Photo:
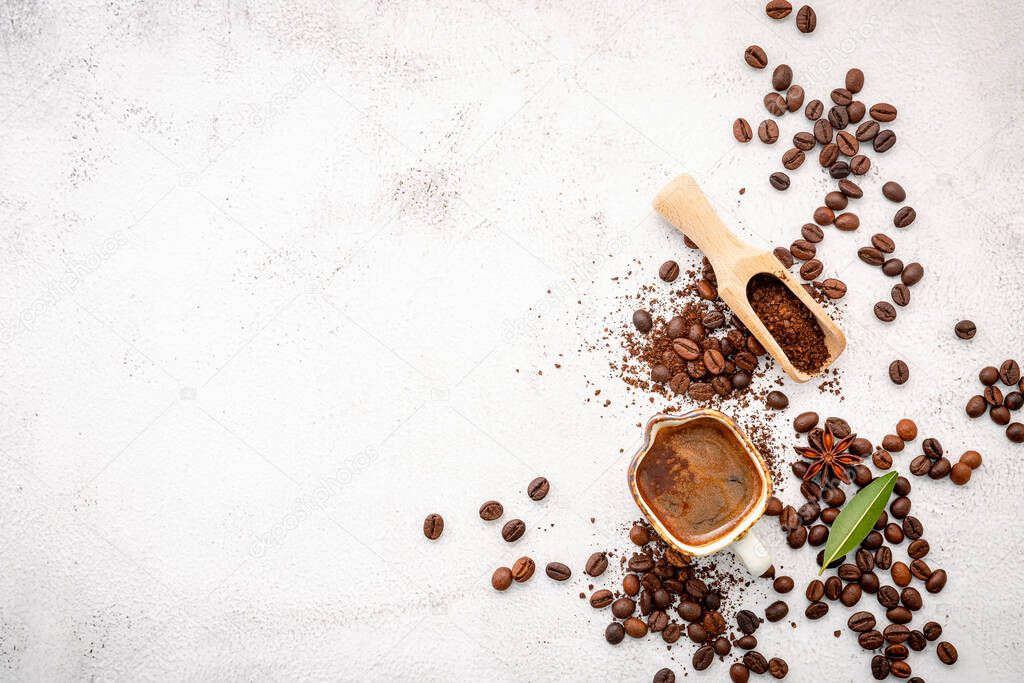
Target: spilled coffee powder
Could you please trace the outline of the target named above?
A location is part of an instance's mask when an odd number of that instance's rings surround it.
[[[765,273],[752,277],[747,287],[747,295],[753,309],[796,368],[808,374],[813,374],[827,362],[829,356],[823,333],[810,310],[778,279]]]

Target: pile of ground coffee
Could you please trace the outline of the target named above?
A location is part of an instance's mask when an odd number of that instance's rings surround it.
[[[750,280],[747,289],[748,298],[753,309],[796,368],[808,374],[813,374],[827,362],[829,355],[822,332],[811,311],[778,279],[768,274],[759,274]]]

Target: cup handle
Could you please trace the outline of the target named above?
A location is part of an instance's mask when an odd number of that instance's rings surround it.
[[[759,577],[765,575],[772,567],[772,562],[770,554],[762,540],[752,531],[747,531],[744,535],[733,542],[729,547],[753,576]]]

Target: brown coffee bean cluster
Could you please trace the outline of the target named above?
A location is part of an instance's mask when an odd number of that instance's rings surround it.
[[[956,464],[951,464],[950,460],[945,456],[941,443],[935,438],[926,438],[922,443],[923,453],[915,457],[911,462],[909,468],[913,476],[926,476],[936,480],[948,477],[957,485],[964,485],[970,480],[973,470],[981,466],[981,456],[977,451],[969,450],[963,453]]]
[[[987,411],[993,423],[1005,428],[1006,437],[1013,443],[1024,443],[1024,423],[1012,421],[1013,413],[1024,407],[1024,382],[1022,378],[1020,366],[1016,360],[1007,359],[998,367],[988,366],[979,371],[979,380],[984,388],[981,394],[974,395],[967,402],[965,409],[970,418],[978,418]],[[998,384],[1008,388],[1005,394]]]
[[[832,602],[852,608],[871,595],[884,610],[884,628],[872,611],[856,611],[846,622],[865,650],[882,652],[871,659],[872,675],[880,679],[891,675],[908,679],[912,673],[908,659],[911,651],[921,651],[942,635],[942,626],[931,620],[917,630],[911,626],[924,605],[923,593],[940,593],[948,580],[944,569],[932,569],[925,560],[931,551],[922,522],[911,514],[911,482],[904,477],[898,477],[888,509],[882,512],[874,527],[852,556],[843,556],[828,566],[832,573],[823,581],[815,578],[806,586],[804,615],[813,621],[828,614]],[[828,481],[824,489],[817,482],[803,481],[800,490],[806,501],[798,508],[772,497],[765,514],[777,515],[790,547],[821,546],[827,541],[831,523],[837,518],[847,498],[840,481]],[[899,420],[894,433],[884,436],[881,448],[874,448],[868,439],[855,438],[849,451],[862,456],[872,453],[872,462],[881,470],[892,466],[891,452],[899,452],[918,437],[918,428],[912,419]],[[816,412],[804,412],[794,420],[794,429],[805,436],[810,446],[819,446],[823,435]],[[850,479],[860,489],[875,480],[870,468],[861,463],[849,470]],[[824,422],[840,439],[853,433],[850,425],[840,418],[830,417]],[[781,600],[769,606],[764,617],[769,621],[784,619],[790,607]],[[935,439],[925,439],[922,445],[930,464],[942,457],[942,448]],[[940,643],[935,653],[946,665],[955,663],[957,656],[954,645]],[[981,466],[980,454],[970,451],[960,458],[966,468]],[[794,587],[790,577],[778,577],[774,585],[777,592],[788,593]],[[907,561],[894,559],[894,550],[906,542]],[[808,465],[802,461],[793,464],[793,472],[801,478]],[[821,550],[816,560],[823,561]]]
[[[809,5],[803,5],[798,10],[795,19],[795,23],[797,28],[801,33],[808,34],[813,32],[817,25],[817,16],[813,8]],[[792,4],[787,0],[770,0],[765,6],[765,13],[770,18],[779,21],[788,17],[792,12]]]

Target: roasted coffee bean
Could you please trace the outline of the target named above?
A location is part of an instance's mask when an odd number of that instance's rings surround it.
[[[905,536],[911,540],[916,540],[920,538],[923,533],[923,525],[916,517],[908,516],[902,521],[902,529]]]
[[[571,571],[569,567],[562,563],[558,562],[551,562],[546,565],[545,571],[547,576],[557,581],[564,581],[571,577]],[[628,600],[627,598],[623,598],[624,600]]]
[[[834,223],[837,228],[843,231],[851,231],[855,230],[859,227],[860,223],[859,217],[855,214],[850,212],[845,212],[836,216]]]
[[[906,624],[913,620],[913,615],[909,610],[902,606],[898,606],[887,610],[886,617],[890,622],[897,624]]]
[[[1004,401],[1004,405],[1010,410],[1016,411],[1023,407],[1024,407],[1024,395],[1019,391],[1013,391],[1005,395]]]
[[[912,224],[916,218],[916,212],[912,207],[904,206],[899,209],[894,216],[893,221],[894,226],[898,228],[905,228]]]
[[[851,172],[856,175],[865,175],[870,170],[871,164],[870,158],[861,154],[857,154],[852,156],[849,162]]]
[[[795,148],[791,148],[784,153],[782,157],[782,165],[788,170],[794,170],[800,167],[805,162],[805,155],[803,151]],[[778,189],[785,189],[783,188],[775,188]]]
[[[714,661],[715,653],[712,647],[708,645],[703,645],[697,649],[692,658],[692,663],[695,670],[700,671],[706,670],[712,663]]]
[[[822,282],[821,289],[826,296],[831,299],[839,299],[846,295],[847,289],[846,284],[840,280],[833,278],[827,278]]]
[[[803,412],[794,419],[793,425],[796,432],[800,433],[804,433],[808,432],[818,424],[819,420],[818,414],[814,412]]]
[[[444,520],[440,515],[433,513],[426,516],[423,525],[423,532],[426,538],[432,540],[436,540],[442,535],[444,527]]]
[[[789,404],[789,399],[783,392],[775,390],[777,391],[772,391],[767,395],[766,402],[769,408],[778,410],[786,408]]]
[[[845,179],[839,181],[838,185],[840,192],[841,192],[848,197],[855,199],[863,197],[863,191],[855,182]]]
[[[823,118],[817,120],[814,125],[812,131],[813,140],[822,145],[826,145],[832,142],[833,134],[833,130],[831,125],[828,120]],[[813,146],[806,149],[811,149]]]
[[[743,655],[743,663],[750,671],[756,674],[763,674],[767,672],[768,668],[768,663],[765,657],[760,653],[755,650],[752,650]]]
[[[537,477],[530,482],[527,489],[528,494],[531,499],[535,501],[543,500],[547,495],[550,489],[549,481],[544,477]]]
[[[879,301],[874,306],[874,315],[880,320],[884,322],[892,322],[896,317],[896,312],[892,305],[887,302]]]
[[[863,589],[858,583],[850,583],[845,586],[840,593],[839,600],[844,606],[851,607],[859,602],[861,598]]]
[[[916,424],[911,419],[904,418],[899,420],[896,427],[897,435],[904,440],[913,440],[917,437],[918,431]]]
[[[999,378],[998,370],[992,366],[987,366],[979,372],[979,381],[986,386],[990,386],[996,383]]]
[[[866,121],[859,125],[855,132],[856,139],[861,142],[866,142],[871,140],[878,134],[880,127],[878,123],[874,121]]]
[[[766,144],[773,144],[778,140],[779,134],[779,129],[777,123],[771,120],[762,120],[758,127],[758,136],[761,141]]]
[[[873,630],[876,624],[876,619],[872,613],[864,611],[860,611],[853,614],[848,620],[847,624],[850,630],[859,633],[864,633]]]
[[[799,31],[806,34],[814,31],[816,27],[816,15],[812,7],[805,5],[798,10],[796,17],[796,25]]]
[[[792,548],[797,549],[803,546],[807,539],[808,535],[807,527],[799,526],[798,527],[789,532],[787,536],[787,544]]]
[[[839,152],[836,143],[828,143],[823,146],[819,153],[818,159],[821,167],[831,167],[838,159]]]
[[[858,581],[863,571],[855,564],[848,563],[839,566],[837,573],[840,579],[847,581]]]
[[[589,601],[591,606],[598,609],[608,607],[613,601],[613,595],[611,591],[606,589],[601,589],[594,592],[590,597]]]
[[[769,660],[768,665],[768,671],[773,678],[778,679],[783,679],[788,675],[789,669],[787,662],[780,658],[774,657]]]
[[[829,191],[824,198],[825,205],[834,210],[840,211],[848,206],[848,199],[845,195],[838,191]]]
[[[895,277],[901,274],[904,268],[902,260],[895,258],[889,258],[882,265],[882,272],[889,277]]]
[[[498,591],[505,591],[510,587],[513,580],[512,570],[507,567],[499,567],[494,572],[491,579],[492,587]]]
[[[805,597],[811,602],[820,601],[825,593],[825,588],[823,582],[817,579],[815,579],[809,582],[805,590]]]
[[[864,262],[873,266],[881,266],[885,259],[882,252],[878,249],[874,247],[861,247],[858,251],[858,257]]]
[[[999,375],[1000,379],[1004,385],[1013,385],[1018,383],[1021,379],[1021,370],[1019,365],[1016,360],[1008,359],[1001,364],[999,371]]]
[[[785,97],[786,105],[789,112],[797,112],[803,105],[805,97],[805,91],[800,85],[792,85],[787,89]]]
[[[536,566],[534,560],[526,555],[517,559],[511,568],[513,580],[520,583],[528,581],[534,574]],[[608,590],[609,601],[611,594]]]
[[[843,586],[842,582],[837,576],[832,576],[825,580],[824,587],[825,597],[831,600],[838,600],[842,592]],[[817,561],[820,566],[820,560],[817,560]]]
[[[891,122],[897,117],[897,109],[893,105],[886,103],[879,103],[872,106],[869,111],[872,118],[881,122]]]
[[[956,323],[954,330],[957,337],[967,340],[972,339],[976,334],[977,329],[975,323],[969,320],[961,320]]]
[[[667,608],[672,604],[673,599],[670,593],[661,586],[653,591],[653,602],[655,607],[662,610]],[[658,567],[654,570],[657,571]]]
[[[793,146],[799,150],[806,151],[814,148],[816,143],[814,136],[810,133],[806,132],[799,132],[793,136]]]
[[[912,611],[916,611],[922,608],[923,602],[920,594],[918,590],[912,587],[905,587],[900,594],[900,600],[904,606]],[[938,573],[939,572],[934,572],[932,578]]]
[[[877,531],[871,531],[861,544],[861,546],[870,550],[874,550],[880,547],[883,543],[883,536]]]
[[[673,671],[667,668],[663,668],[656,672],[653,678],[653,683],[676,683],[676,677]]]
[[[669,380],[669,385],[673,392],[678,395],[682,395],[686,393],[690,384],[690,378],[685,373],[681,372],[676,374]]]
[[[922,627],[922,631],[927,641],[934,641],[941,637],[942,631],[941,625],[933,621],[929,621]]]
[[[744,118],[736,118],[732,127],[734,138],[741,143],[748,143],[752,138],[752,133],[750,125]],[[765,103],[767,108],[768,104],[767,98]]]
[[[956,649],[951,643],[944,641],[939,643],[936,649],[936,652],[939,659],[943,664],[950,665],[954,664],[958,658],[958,654]]]
[[[875,152],[880,153],[884,153],[893,147],[896,142],[896,135],[891,129],[883,129],[872,139],[872,146]]]
[[[486,521],[493,521],[498,519],[502,516],[504,511],[501,502],[491,500],[483,503],[479,509],[479,516]]]
[[[755,636],[751,635],[744,635],[734,641],[735,645],[740,648],[746,650],[751,650],[757,647],[757,640]]]
[[[944,569],[936,569],[930,574],[926,580],[926,590],[930,593],[939,593],[944,587],[947,580],[947,575]]]
[[[745,634],[751,634],[755,632],[760,625],[760,619],[751,610],[740,610],[736,615],[737,624],[741,632]]]
[[[772,76],[772,85],[775,90],[780,91],[784,91],[790,87],[793,75],[792,68],[786,64],[779,64],[774,70]]]
[[[768,621],[773,622],[777,622],[786,617],[788,613],[788,604],[781,600],[771,603],[765,610],[765,616]]]
[[[897,478],[894,488],[894,492],[899,496],[907,496],[911,490],[911,486],[910,482],[906,477],[901,476]]]
[[[848,163],[844,161],[837,161],[829,166],[829,174],[832,178],[839,179],[845,178],[851,173],[851,169]]]
[[[698,603],[691,600],[686,600],[681,603],[677,609],[677,612],[681,618],[689,622],[694,622],[700,619],[702,615],[702,608]]]
[[[651,612],[648,618],[647,623],[649,631],[655,633],[661,632],[668,624],[668,618],[664,611],[656,610]]]
[[[623,591],[630,596],[636,596],[640,590],[640,582],[638,576],[634,574],[627,574],[623,579]]]
[[[885,648],[884,652],[885,656],[894,662],[905,660],[909,655],[909,648],[902,644],[891,644]]]
[[[764,69],[768,62],[768,59],[764,49],[757,45],[751,45],[744,51],[744,59],[749,66],[758,69]]]
[[[933,479],[937,480],[948,476],[952,466],[949,460],[943,457],[933,463],[928,472],[928,476]]]
[[[625,633],[634,638],[641,638],[647,635],[648,631],[647,625],[640,619],[636,617],[630,617],[623,622]]]
[[[821,227],[814,223],[805,223],[801,229],[801,234],[804,240],[812,245],[821,242],[824,237],[824,232]]]
[[[646,545],[650,539],[650,535],[646,527],[640,524],[635,524],[631,529],[629,533],[630,540],[636,545],[641,546]]]
[[[845,88],[852,93],[858,93],[863,88],[864,82],[864,73],[858,68],[850,68],[846,74],[845,79]]]
[[[599,551],[590,555],[585,564],[585,570],[588,575],[595,577],[602,575],[607,568],[608,562],[606,554]],[[650,567],[643,569],[643,564],[639,562],[635,563],[630,561],[630,571],[649,571]]]
[[[704,643],[708,637],[708,633],[701,623],[691,623],[687,628],[687,635],[694,643]]]
[[[877,593],[880,586],[880,581],[874,572],[866,572],[861,575],[859,582],[860,586],[864,592],[871,594]]]
[[[608,643],[615,645],[621,643],[625,635],[625,630],[622,625],[616,622],[612,622],[605,628],[605,638]]]
[[[821,117],[824,111],[824,105],[819,99],[813,99],[805,105],[804,113],[806,118],[811,121],[816,121]]]
[[[879,569],[884,570],[889,569],[892,564],[892,553],[890,548],[886,546],[883,546],[876,550],[874,556],[875,566]]]
[[[909,515],[912,504],[910,499],[904,496],[899,496],[893,500],[889,507],[889,510],[895,518],[902,519]]]
[[[840,131],[836,137],[836,142],[840,152],[846,156],[852,157],[858,153],[859,149],[859,143],[856,137],[852,134],[846,131]]]
[[[794,582],[792,578],[788,576],[778,576],[773,582],[773,587],[776,592],[785,594],[790,592],[794,586]]]
[[[663,281],[671,283],[676,280],[679,274],[679,266],[677,262],[670,259],[662,264],[659,269],[659,276]]]
[[[858,643],[863,649],[874,650],[882,647],[885,641],[883,636],[879,631],[872,629],[861,632],[858,638]]]
[[[821,206],[814,210],[813,217],[814,221],[819,225],[829,225],[833,223],[835,219],[835,215],[833,211],[826,206]]]
[[[669,644],[673,644],[679,640],[683,632],[683,629],[681,625],[677,623],[669,623],[661,632],[663,641]]]
[[[801,506],[801,507],[798,511],[801,521],[804,525],[808,526],[814,523],[820,514],[820,506],[815,502],[809,502]]]
[[[1007,426],[1005,433],[1008,440],[1014,443],[1024,443],[1024,423],[1014,422]]]
[[[773,188],[780,191],[785,191],[790,186],[790,179],[785,173],[779,172],[775,172],[770,175],[770,183]]]
[[[809,281],[813,280],[819,277],[823,271],[823,264],[818,259],[811,259],[807,261],[800,267],[799,272],[803,279]]]
[[[812,602],[805,608],[805,615],[808,619],[815,620],[819,619],[826,615],[829,609],[828,604],[823,602]]]
[[[670,380],[672,375],[671,371],[665,364],[657,364],[652,367],[651,377],[653,381],[662,384]]]
[[[905,361],[899,360],[894,360],[889,367],[889,377],[894,384],[901,385],[907,382],[910,376],[909,369]],[[891,466],[892,462],[891,457],[888,457],[888,466]],[[888,456],[887,452],[885,455]]]
[[[844,88],[836,88],[830,93],[830,97],[835,104],[845,106],[849,104],[852,100],[852,95],[850,91]]]
[[[908,586],[911,579],[911,575],[909,567],[905,563],[897,561],[893,564],[890,571],[893,582],[898,586],[903,587]]]
[[[921,559],[916,559],[911,562],[910,571],[913,577],[926,582],[931,576],[933,572],[925,561]]]
[[[944,451],[940,442],[934,438],[930,437],[923,440],[922,444],[922,448],[925,455],[934,460],[943,456]]]
[[[891,669],[891,665],[888,659],[881,655],[876,655],[872,658],[870,667],[871,667],[872,676],[877,680],[884,680],[889,676]],[[873,648],[865,648],[868,649],[875,649]]]
[[[849,115],[846,107],[841,105],[837,105],[830,108],[828,115],[828,119],[833,128],[833,129],[840,130],[845,129],[849,123]]]
[[[672,340],[672,349],[682,359],[688,361],[696,360],[701,357],[702,353],[701,348],[699,344],[685,337],[680,337]]]
[[[909,639],[910,632],[909,628],[901,624],[891,624],[883,630],[884,640],[889,643],[896,644],[902,643]]]
[[[725,359],[722,353],[716,349],[711,348],[704,352],[703,357],[703,361],[707,371],[714,375],[719,375],[725,370]]]
[[[917,539],[910,543],[908,547],[908,555],[914,559],[921,559],[927,555],[930,549],[930,547],[927,541],[923,539]]]
[[[749,679],[749,671],[745,665],[739,662],[731,664],[729,671],[730,680],[734,683],[747,683]]]
[[[969,466],[973,470],[981,466],[982,462],[982,456],[977,451],[969,450],[964,452],[960,458],[960,462]]]

